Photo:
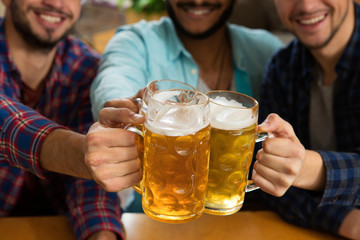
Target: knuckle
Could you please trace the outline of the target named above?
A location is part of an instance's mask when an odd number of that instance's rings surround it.
[[[296,175],[298,171],[297,170],[296,164],[292,164],[284,166],[284,173],[287,175]]]
[[[123,189],[121,189],[114,184],[112,179],[104,179],[106,180],[101,179],[97,179],[97,181],[96,181],[105,191],[110,192],[115,192],[121,190]]]
[[[266,152],[270,152],[271,148],[271,144],[269,143],[271,143],[271,139],[265,139],[267,140],[263,141],[262,146],[263,151]]]
[[[104,184],[103,189],[108,192],[115,192],[123,190],[125,188],[116,188],[115,186],[111,185]]]
[[[291,179],[290,181],[289,177],[284,176],[280,176],[278,180],[278,186],[277,186],[279,189],[280,190],[283,188],[288,188],[291,184]]]
[[[103,161],[103,157],[101,156],[102,155],[94,152],[90,152],[92,153],[87,153],[85,157],[85,161],[88,166],[91,167],[95,167],[100,165]]]
[[[285,193],[285,191],[281,189],[278,189],[274,194],[274,196],[278,197],[282,197]]]
[[[86,145],[89,146],[96,146],[100,145],[103,141],[103,137],[102,139],[101,135],[94,133],[88,133],[86,136]]]
[[[120,101],[121,103],[120,99],[114,99],[110,100],[109,99],[106,103],[105,101],[104,107],[117,107],[119,104]]]
[[[299,148],[294,149],[293,153],[295,157],[299,159],[303,159],[305,156],[305,149],[303,147],[299,147]]]
[[[117,110],[119,111],[118,112],[119,120],[126,124],[132,123],[131,118],[131,117],[134,113],[134,112],[127,108],[121,108]]]
[[[276,113],[271,113],[270,112],[269,117],[274,118],[279,118],[279,115]]]

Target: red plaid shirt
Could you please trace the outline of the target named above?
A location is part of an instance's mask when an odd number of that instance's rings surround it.
[[[4,32],[4,22],[0,18],[0,135],[0,216],[6,216],[10,214],[19,199],[21,191],[24,185],[25,171],[30,172],[40,177],[39,181],[50,205],[60,213],[64,211],[61,206],[53,206],[60,199],[64,199],[67,213],[78,239],[85,239],[92,233],[99,230],[111,230],[121,236],[123,231],[120,221],[121,216],[120,203],[116,193],[109,193],[100,188],[94,181],[70,177],[58,174],[42,171],[38,161],[41,147],[47,135],[54,130],[60,128],[69,128],[77,132],[86,133],[93,121],[90,108],[89,91],[90,85],[96,73],[99,60],[99,56],[93,52],[87,47],[76,39],[69,37],[59,43],[54,63],[50,73],[45,80],[41,96],[32,108],[24,105],[21,101],[23,97],[24,85],[21,80],[21,75],[11,59],[11,54],[8,50]],[[65,192],[56,192],[62,184]]]

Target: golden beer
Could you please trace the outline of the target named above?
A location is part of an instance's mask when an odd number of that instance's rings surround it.
[[[196,219],[203,213],[204,209],[207,181],[209,161],[210,127],[208,126],[190,134],[185,135],[180,131],[181,135],[172,133],[166,135],[166,131],[157,129],[145,124],[144,135],[144,161],[143,186],[143,195],[142,202],[144,212],[149,216],[160,221],[172,223],[181,223]]]
[[[257,136],[256,131],[256,124],[255,124],[247,128],[239,130],[225,130],[212,128],[211,133],[211,149],[210,158],[208,186],[206,198],[206,212],[210,212],[214,214],[223,215],[231,214],[237,212],[243,205],[245,193],[248,177],[248,173],[253,154],[255,140]]]
[[[207,94],[210,100],[211,135],[210,146],[210,160],[205,212],[210,214],[219,215],[229,215],[235,213],[242,207],[244,200],[247,185],[249,168],[251,164],[257,132],[257,123],[258,111],[257,102],[248,96],[237,93],[226,91],[214,91]]]
[[[182,89],[185,91],[196,91],[196,89],[186,83],[173,80],[165,79],[160,80],[156,80],[149,83],[146,88],[143,95],[143,99],[133,99],[134,103],[138,104],[140,108],[139,113],[145,116],[148,108],[148,102],[152,102],[152,96],[155,92],[164,91],[172,91],[176,89]],[[138,135],[136,140],[136,144],[138,148],[138,152],[141,166],[140,167],[143,172],[143,166],[144,144],[142,134]],[[142,194],[141,185],[142,187],[142,181],[138,184],[133,186],[133,189],[140,194]],[[139,130],[139,132],[143,132],[143,124],[138,125],[134,125],[130,128]]]
[[[143,210],[147,215],[156,220],[171,223],[179,223],[191,221],[201,216],[204,210],[208,175],[210,148],[210,135],[209,102],[206,95],[190,89],[168,89],[160,90],[158,86],[154,91],[148,93],[145,104],[146,109],[145,114],[146,121],[143,125],[142,133],[143,139],[143,176],[141,186]]]

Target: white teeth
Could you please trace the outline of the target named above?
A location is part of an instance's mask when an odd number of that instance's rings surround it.
[[[202,15],[207,13],[210,12],[208,9],[196,10],[191,9],[190,11],[189,9],[189,12],[195,15]]]
[[[309,25],[314,24],[321,21],[325,18],[326,15],[321,16],[310,19],[304,20],[300,20],[300,23],[305,25]]]
[[[40,18],[50,23],[57,23],[61,21],[61,18],[60,17],[56,17],[42,14],[41,13]]]

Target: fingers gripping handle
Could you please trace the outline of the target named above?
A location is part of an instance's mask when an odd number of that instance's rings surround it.
[[[256,140],[255,141],[256,143],[261,142],[267,139],[268,138],[272,138],[273,136],[274,135],[267,133],[269,132],[262,132],[261,134],[260,132]],[[260,189],[252,180],[248,180],[246,188],[246,192],[250,192],[255,190]]]

